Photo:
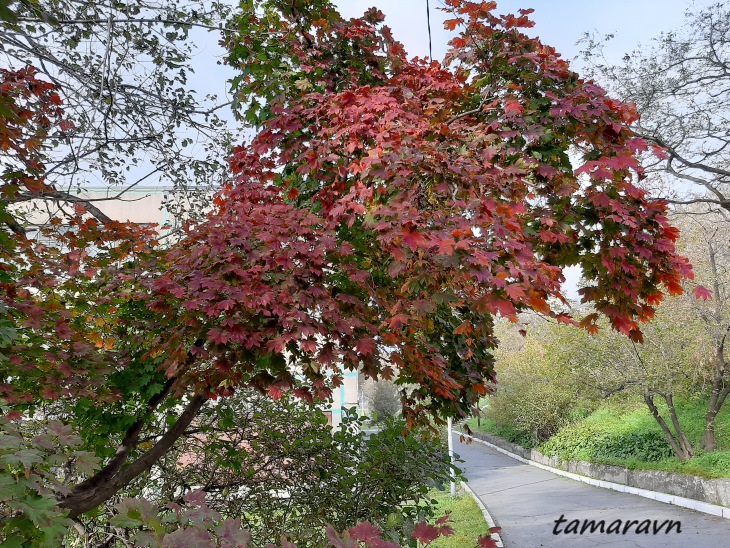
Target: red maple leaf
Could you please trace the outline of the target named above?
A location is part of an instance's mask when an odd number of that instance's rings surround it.
[[[368,337],[359,339],[356,343],[356,347],[358,351],[364,356],[370,355],[375,351],[376,347],[376,343],[374,339]]]
[[[712,300],[713,296],[712,292],[706,288],[702,286],[697,286],[691,291],[697,299],[708,300]]]
[[[347,530],[353,539],[361,541],[367,541],[379,537],[381,533],[380,529],[368,522],[360,523]]]
[[[417,524],[411,534],[412,537],[426,545],[430,544],[434,540],[441,536],[441,527],[437,527],[422,521],[421,523]]]
[[[404,229],[403,233],[403,237],[402,241],[404,245],[408,247],[414,251],[420,247],[427,247],[427,241],[425,237],[419,232],[414,230]]]
[[[200,490],[196,490],[190,492],[183,497],[183,499],[186,503],[195,505],[196,506],[200,506],[204,504],[206,499],[207,495],[204,491]]]
[[[407,324],[410,319],[410,316],[406,314],[395,314],[388,322],[389,328],[396,330],[400,329]]]
[[[508,97],[505,101],[504,110],[505,108],[505,114],[509,114],[513,113],[518,115],[524,112],[525,108],[516,98]]]
[[[497,548],[498,544],[492,539],[490,535],[479,536],[478,543],[478,548]]]
[[[507,293],[512,300],[517,301],[521,300],[526,296],[524,287],[520,284],[509,284],[505,289]]]

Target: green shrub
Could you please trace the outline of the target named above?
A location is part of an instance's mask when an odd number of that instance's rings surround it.
[[[585,419],[590,416],[595,409],[596,405],[594,402],[587,401],[585,402],[581,402],[578,406],[571,409],[568,414],[568,421],[571,423],[577,422]]]
[[[496,423],[499,430],[516,434],[522,441],[522,445],[527,444],[531,446],[546,440],[570,422],[569,416],[575,399],[572,393],[548,382],[536,382],[530,379],[522,380],[511,379],[503,385],[498,387],[497,391],[490,399],[489,406],[485,411],[485,415]],[[510,441],[519,442],[515,439]]]
[[[535,322],[526,338],[519,335],[516,327],[506,323],[498,324],[497,333],[502,343],[496,354],[497,385],[495,393],[489,397],[485,415],[501,429],[510,429],[516,441],[520,439],[523,445],[535,445],[545,441],[569,424],[587,416],[598,405],[599,397],[575,372],[575,363],[570,349],[584,342],[576,339],[577,330],[546,322]]]
[[[596,449],[594,456],[595,460],[632,459],[650,462],[656,462],[674,456],[673,450],[662,433],[655,431],[633,431],[613,435],[604,440]]]
[[[541,451],[549,456],[557,456],[566,460],[584,460],[602,462],[614,462],[618,460],[635,460],[649,462],[655,462],[672,457],[673,453],[669,444],[661,432],[645,428],[637,429],[628,421],[621,423],[615,420],[598,421],[590,420],[571,425],[563,429],[540,447]]]
[[[536,446],[536,441],[534,437],[531,433],[520,430],[510,425],[506,425],[496,429],[495,434],[500,437],[512,443],[514,443],[526,448],[531,448]]]
[[[540,451],[549,456],[557,456],[565,460],[593,460],[598,448],[607,442],[612,434],[595,424],[580,422],[566,427],[540,446]]]
[[[252,538],[251,547],[278,543],[285,532],[292,537],[300,548],[318,548],[326,545],[328,523],[340,531],[366,521],[380,528],[387,540],[400,542],[404,546],[416,546],[411,534],[416,523],[433,517],[436,507],[429,492],[434,485],[448,485],[452,475],[451,461],[444,443],[424,430],[413,430],[405,438],[406,421],[398,417],[385,420],[378,432],[368,435],[364,430],[364,420],[355,409],[344,409],[340,426],[334,432],[322,411],[288,394],[276,400],[253,391],[241,391],[203,409],[196,420],[199,433],[183,439],[164,457],[150,475],[127,487],[128,500],[141,499],[152,520],[161,531],[170,533],[182,523],[168,502],[178,503],[194,490],[193,486],[206,486],[205,507],[223,518],[238,519]],[[85,518],[84,524],[92,546],[102,545],[108,535],[107,524],[118,508],[107,505]],[[151,534],[143,529],[139,512],[133,509],[132,516],[117,517],[117,526],[125,528],[128,546],[145,545],[137,536]],[[37,496],[30,497],[16,489],[31,510],[39,505]],[[19,467],[17,478],[0,478],[9,484],[27,479]],[[6,436],[0,435],[0,458],[10,445]],[[70,529],[69,546],[76,540],[74,529]],[[4,528],[0,511],[0,540]],[[463,479],[456,469],[457,480]],[[20,458],[30,458],[20,452]]]

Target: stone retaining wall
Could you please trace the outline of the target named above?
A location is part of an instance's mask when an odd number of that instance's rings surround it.
[[[707,479],[689,475],[647,470],[634,470],[619,466],[597,464],[581,461],[564,461],[556,457],[549,457],[534,449],[527,449],[498,437],[481,432],[473,432],[473,437],[483,440],[528,460],[567,472],[642,489],[668,494],[726,507],[730,507],[730,479]]]

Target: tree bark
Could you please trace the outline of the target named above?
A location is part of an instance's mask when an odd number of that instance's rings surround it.
[[[724,383],[719,383],[715,382],[713,388],[708,406],[706,417],[706,424],[702,438],[702,449],[709,452],[717,450],[717,445],[715,429],[715,420],[727,397],[730,392],[730,386],[723,386]]]
[[[110,473],[109,465],[96,475],[75,487],[70,494],[59,502],[59,506],[69,510],[69,517],[73,519],[83,513],[93,509],[111,498],[138,476],[151,468],[173,445],[183,434],[207,400],[206,396],[198,394],[192,397],[174,425],[167,431],[153,447],[132,463],[125,467],[118,466],[117,471]]]
[[[694,457],[694,449],[686,436],[679,422],[675,407],[673,402],[673,398],[672,394],[664,394],[663,396],[667,404],[671,420],[674,427],[675,435],[678,442],[684,453],[688,459]]]
[[[660,414],[659,411],[654,402],[653,397],[648,390],[645,390],[644,399],[652,415],[662,430],[667,440],[675,453],[681,461],[687,461],[692,455],[688,455],[678,441],[664,419]]]
[[[715,361],[715,368],[712,389],[706,415],[706,424],[702,438],[702,449],[709,452],[717,450],[717,443],[715,431],[715,420],[727,397],[730,392],[730,384],[727,384],[725,376],[727,365],[724,358],[724,346],[727,335],[727,330],[717,347]]]
[[[159,405],[169,394],[176,379],[172,378],[167,380],[161,391],[149,400],[144,413],[129,427],[121,444],[113,458],[97,473],[74,487],[71,496],[76,492],[90,491],[107,482],[120,470],[126,461],[130,453],[137,445],[139,440],[139,436],[147,420]]]

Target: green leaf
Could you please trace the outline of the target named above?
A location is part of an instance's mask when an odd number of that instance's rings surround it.
[[[30,469],[34,464],[42,462],[43,458],[40,452],[32,449],[23,449],[14,453],[13,453],[0,456],[0,462],[11,466],[21,464],[25,469]]]
[[[130,527],[138,527],[142,525],[141,514],[138,512],[134,512],[130,510],[127,514],[118,514],[114,516],[109,520],[111,525],[124,528]]]
[[[9,507],[16,511],[20,511],[38,527],[48,527],[53,521],[58,519],[58,515],[59,509],[56,501],[51,495],[40,496],[29,495],[20,500],[14,500],[7,503]]]

